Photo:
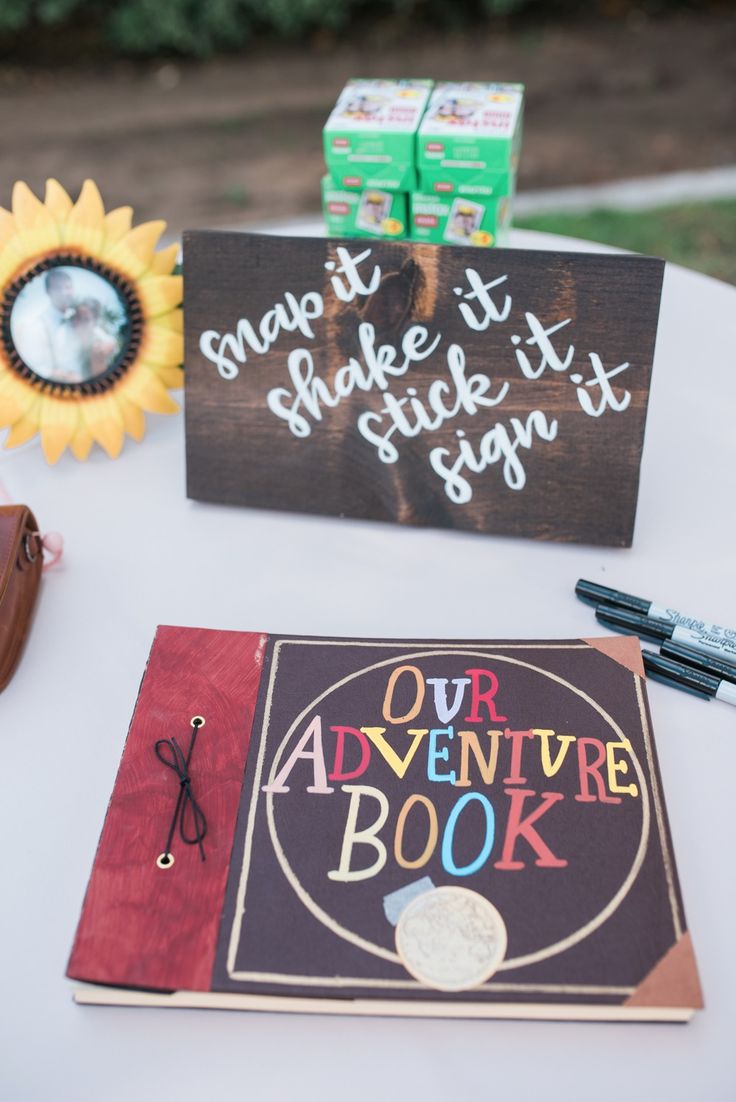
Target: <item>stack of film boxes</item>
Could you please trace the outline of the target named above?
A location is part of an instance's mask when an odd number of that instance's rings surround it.
[[[436,85],[417,135],[417,164],[419,188],[411,194],[410,213],[411,238],[420,241],[489,247],[504,241],[511,224],[511,212],[522,133],[523,85],[490,83],[441,83]]]
[[[323,210],[330,236],[400,239],[488,247],[503,242],[511,222],[511,211],[522,132],[523,86],[518,84],[478,83],[438,83],[425,80],[349,80],[323,130],[327,174],[322,181]]]
[[[416,187],[416,136],[432,90],[432,82],[428,80],[356,80],[348,81],[323,130],[324,153],[328,174],[322,180],[323,207],[329,236],[376,237],[399,239],[407,237],[409,195]]]

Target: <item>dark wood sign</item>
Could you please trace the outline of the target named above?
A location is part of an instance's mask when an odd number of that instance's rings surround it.
[[[461,248],[364,240],[308,239],[234,233],[191,232],[184,239],[186,359],[187,493],[200,500],[615,546],[631,545],[664,262],[649,257]]]

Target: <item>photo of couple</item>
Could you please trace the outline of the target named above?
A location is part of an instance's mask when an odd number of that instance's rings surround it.
[[[113,286],[104,278],[85,268],[73,266],[57,266],[34,277],[22,288],[13,305],[10,320],[11,337],[16,351],[26,366],[43,379],[56,383],[79,384],[93,380],[104,374],[115,361],[123,345],[123,335],[127,320],[124,306]]]
[[[470,99],[462,100],[453,95],[440,101],[433,117],[444,122],[457,123],[465,122],[474,116],[480,106],[477,101]]]
[[[465,244],[470,243],[473,236],[479,229],[484,212],[484,207],[469,200],[455,199],[449,215],[445,232],[445,239],[454,243]]]

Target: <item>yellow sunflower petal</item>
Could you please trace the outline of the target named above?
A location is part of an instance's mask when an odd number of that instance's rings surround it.
[[[51,213],[23,181],[17,181],[13,187],[12,200],[13,213],[18,231],[18,237],[10,243],[16,254],[21,261],[52,249],[60,243],[59,228]]]
[[[67,218],[64,229],[64,243],[81,248],[93,255],[98,255],[102,246],[105,213],[103,203],[98,188],[92,180],[85,180],[78,198]]]
[[[129,400],[119,393],[116,399],[123,418],[125,430],[131,437],[137,441],[141,440],[145,433],[145,417],[141,407]]]
[[[184,374],[182,366],[161,365],[147,364],[154,373],[164,384],[167,388],[174,389],[182,388],[184,384]]]
[[[22,234],[19,239],[23,245],[24,258],[32,256],[37,256],[58,249],[60,242],[59,228],[54,221],[50,221]]]
[[[12,237],[8,242],[6,248],[0,251],[0,287],[5,287],[17,273],[22,260],[22,252],[20,256],[16,249],[18,242],[17,230],[14,229]]]
[[[104,231],[104,249],[106,253],[131,229],[133,210],[129,205],[112,210],[105,216]]]
[[[164,414],[178,412],[179,406],[171,397],[163,382],[157,377],[153,370],[141,362],[130,373],[120,386],[120,393],[126,398],[137,404],[147,411]]]
[[[9,368],[5,364],[4,359],[0,361],[0,401],[2,401],[2,396],[6,388],[11,388],[20,383],[18,376]]]
[[[172,272],[178,261],[180,250],[179,242],[175,242],[170,245],[156,252],[153,257],[150,267],[150,272],[154,274],[168,275]]]
[[[15,234],[17,230],[16,224],[12,214],[3,208],[0,208],[0,252]]]
[[[123,418],[115,398],[107,393],[87,399],[81,408],[83,419],[92,436],[103,448],[111,458],[116,458],[120,453],[124,439],[124,427]]]
[[[183,333],[183,312],[181,308],[177,308],[165,314],[159,316],[154,320],[157,327],[164,327],[178,333]]]
[[[41,398],[39,424],[43,451],[48,463],[55,464],[70,442],[75,433],[79,423],[79,406],[74,400],[64,400],[47,395]]]
[[[25,182],[17,181],[14,185],[12,193],[12,209],[18,228],[22,230],[32,228],[38,219],[47,214],[46,210],[42,202],[38,199]]]
[[[4,448],[13,448],[27,442],[37,434],[39,425],[38,399],[35,400],[31,408],[21,417],[16,420],[6,438],[4,444]]]
[[[181,364],[183,357],[183,338],[182,334],[149,322],[144,328],[143,337],[139,351],[141,359],[150,364],[168,366]]]
[[[0,426],[7,426],[23,417],[38,399],[39,395],[32,385],[25,382],[10,372],[6,372],[0,380]]]
[[[165,221],[159,220],[138,225],[132,229],[111,249],[105,253],[105,259],[113,266],[119,269],[132,280],[138,279],[150,268],[158,241],[166,226]]]
[[[85,460],[88,456],[94,442],[92,434],[84,423],[81,418],[77,429],[69,444],[70,449],[76,458],[81,461]]]
[[[64,188],[55,179],[51,178],[46,181],[45,201],[45,205],[47,209],[58,223],[64,222],[72,208],[72,200]]]
[[[183,293],[183,281],[181,276],[164,276],[155,275],[142,279],[138,285],[137,290],[146,317],[150,319],[156,318],[177,306],[181,304]]]
[[[60,243],[60,234],[58,224],[52,219],[47,220],[32,229],[19,234],[18,241],[23,253],[22,260],[27,258],[41,255],[57,249]]]

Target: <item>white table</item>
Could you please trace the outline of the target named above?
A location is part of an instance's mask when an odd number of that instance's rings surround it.
[[[599,633],[591,610],[575,599],[573,585],[581,575],[735,626],[734,526],[736,288],[667,266],[633,550],[607,550],[193,504],[184,497],[183,419],[151,417],[143,445],[128,444],[116,463],[97,450],[85,465],[68,457],[49,470],[37,444],[1,457],[0,474],[15,500],[30,503],[45,530],[62,530],[67,545],[63,565],[45,576],[38,614],[22,666],[0,701],[3,791],[0,800],[3,896],[0,911],[0,1096],[10,1100],[115,1100],[334,1099],[555,1098],[724,1100],[736,1097],[736,885],[732,812],[736,774],[736,717],[726,704],[704,702],[654,683],[650,691],[668,809],[690,927],[698,956],[708,1009],[687,1026],[393,1020],[76,1007],[63,973],[140,678],[157,623],[297,633],[402,637],[571,637]],[[589,245],[518,231],[513,243],[527,247],[591,249]]]

